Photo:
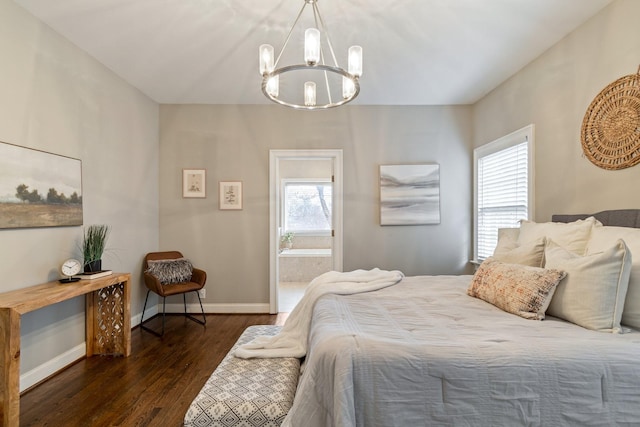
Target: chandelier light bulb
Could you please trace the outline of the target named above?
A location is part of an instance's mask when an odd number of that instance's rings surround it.
[[[313,82],[305,82],[304,87],[304,102],[305,106],[315,106],[316,104],[316,84]]]
[[[353,75],[359,78],[362,74],[363,68],[363,55],[362,46],[351,46],[348,51],[348,72]]]
[[[315,28],[308,28],[305,32],[305,45],[304,52],[305,62],[309,65],[314,65],[318,63],[320,59],[320,31]]]
[[[353,80],[347,77],[342,76],[342,81],[342,94],[344,99],[347,99],[351,97],[355,92],[355,86]]]
[[[266,89],[269,94],[275,98],[277,98],[279,94],[279,76],[277,75],[269,78],[267,82]]]
[[[274,47],[268,44],[264,44],[259,47],[259,66],[260,74],[264,75],[272,72],[274,68]]]

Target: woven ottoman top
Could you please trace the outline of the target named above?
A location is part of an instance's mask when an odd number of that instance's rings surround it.
[[[297,386],[300,370],[300,360],[295,358],[241,359],[233,356],[234,349],[260,335],[276,335],[282,327],[271,325],[258,325],[247,328],[207,381],[203,388],[191,404],[185,416],[184,427],[220,426],[225,427],[276,427],[280,425],[291,407]]]

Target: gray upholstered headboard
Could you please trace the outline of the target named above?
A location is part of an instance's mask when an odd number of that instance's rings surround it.
[[[610,210],[592,214],[559,215],[558,214],[552,215],[552,222],[562,222],[566,223],[575,221],[579,219],[584,219],[590,216],[594,216],[598,220],[605,226],[616,226],[636,228],[640,228],[640,209],[626,209],[622,210]]]

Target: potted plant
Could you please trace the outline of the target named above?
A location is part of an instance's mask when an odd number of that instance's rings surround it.
[[[281,237],[281,245],[287,249],[291,249],[293,244],[294,233],[292,232],[285,232]]]
[[[84,272],[94,272],[102,270],[101,262],[101,258],[104,251],[110,228],[106,225],[90,225],[85,230],[82,247],[83,251],[84,265]]]

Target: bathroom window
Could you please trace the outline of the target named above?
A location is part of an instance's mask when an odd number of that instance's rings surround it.
[[[283,220],[284,232],[293,232],[297,234],[316,235],[326,235],[330,234],[332,227],[331,223],[332,219],[332,183],[327,181],[310,181],[288,180],[284,182],[283,196]]]

